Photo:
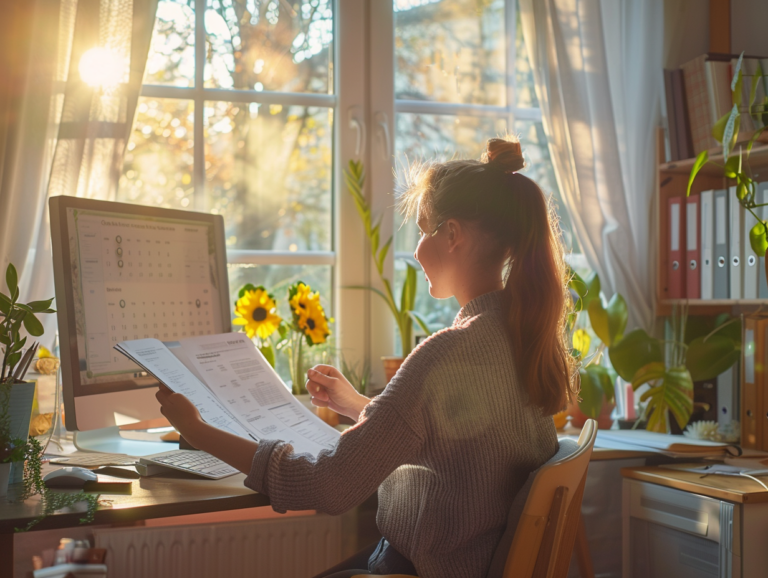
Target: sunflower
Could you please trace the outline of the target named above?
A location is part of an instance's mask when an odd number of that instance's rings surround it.
[[[318,292],[312,292],[311,287],[300,282],[289,288],[289,301],[293,314],[295,324],[313,345],[324,343],[330,332],[328,326],[328,320],[320,303],[320,297]]]
[[[248,337],[252,338],[257,335],[261,340],[269,338],[278,328],[282,319],[276,312],[276,303],[272,295],[268,294],[264,287],[260,286],[253,289],[245,291],[237,301],[235,307],[235,317],[232,324],[243,326]]]

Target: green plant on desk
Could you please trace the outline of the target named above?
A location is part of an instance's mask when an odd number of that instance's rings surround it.
[[[41,473],[43,449],[39,441],[32,437],[25,439],[14,437],[11,425],[10,402],[12,386],[21,383],[34,354],[33,347],[23,350],[28,338],[20,336],[22,328],[33,337],[41,336],[45,332],[42,324],[35,315],[55,312],[51,307],[53,299],[32,302],[25,304],[19,302],[18,274],[14,266],[9,263],[6,273],[7,295],[0,291],[0,344],[2,348],[2,366],[0,370],[0,464],[12,462],[24,462],[23,490],[15,497],[19,502],[40,494],[43,509],[40,516],[20,531],[27,530],[55,511],[83,502],[87,502],[87,510],[82,522],[92,522],[100,497],[82,492],[65,493],[49,490],[44,484]]]
[[[630,383],[635,391],[647,383],[651,388],[640,396],[640,402],[647,402],[644,415],[649,431],[668,433],[670,412],[682,430],[686,426],[693,412],[693,382],[715,378],[735,364],[741,357],[741,328],[739,319],[724,315],[713,318],[688,318],[687,308],[676,309],[671,317],[672,340],[662,340],[648,335],[645,330],[638,328],[625,334],[629,310],[624,299],[618,292],[604,305],[600,295],[600,279],[594,272],[585,280],[573,271],[570,286],[574,302],[574,313],[570,320],[570,328],[573,332],[574,355],[582,360],[580,410],[589,417],[598,417],[604,398],[610,403],[613,399],[615,375]],[[601,342],[589,356],[592,345],[588,332],[582,328],[574,330],[579,313],[587,309],[592,330]],[[604,366],[600,361],[607,352],[611,367]]]

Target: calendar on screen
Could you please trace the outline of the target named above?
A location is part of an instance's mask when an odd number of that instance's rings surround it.
[[[146,338],[173,341],[190,337],[220,333],[225,322],[221,318],[221,299],[214,243],[213,226],[207,223],[69,209],[70,252],[78,258],[72,259],[74,292],[81,379],[84,384],[106,383],[121,373],[141,378],[141,369],[112,348],[121,341]]]

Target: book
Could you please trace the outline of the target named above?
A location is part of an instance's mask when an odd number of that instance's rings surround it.
[[[709,91],[707,82],[706,63],[707,55],[704,54],[682,65],[685,87],[685,91],[693,150],[690,158],[703,151],[717,146],[717,142],[711,134],[712,124],[712,107],[710,103]]]
[[[698,440],[679,435],[664,434],[642,430],[599,430],[595,446],[604,448],[619,449],[628,449],[636,451],[648,451],[661,453],[675,457],[692,457],[721,456],[726,455],[732,444],[702,440]]]
[[[674,97],[673,78],[674,70],[664,69],[664,81],[665,97],[664,102],[666,110],[669,150],[669,161],[676,161],[682,158],[679,153],[679,143],[677,129],[677,122]]]
[[[763,449],[763,421],[761,411],[764,401],[763,389],[765,385],[766,333],[768,329],[768,316],[759,314],[744,315],[743,324],[740,401],[741,433],[741,445],[746,448]]]
[[[278,440],[292,444],[295,453],[306,453],[316,457],[321,451],[334,449],[340,433],[321,420],[298,401],[261,353],[245,335],[239,332],[189,338],[175,342],[164,343],[156,339],[142,339],[119,342],[115,348],[173,391],[184,395],[195,405],[206,422],[228,432],[257,441]]]

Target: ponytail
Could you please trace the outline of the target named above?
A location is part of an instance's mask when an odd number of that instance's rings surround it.
[[[578,391],[576,365],[568,344],[566,326],[571,307],[571,299],[567,288],[568,275],[557,217],[544,194],[534,181],[516,172],[525,166],[520,144],[517,140],[491,139],[488,143],[487,152],[481,161],[452,161],[420,168],[417,173],[414,186],[410,187],[400,199],[400,206],[407,215],[415,214],[420,202],[439,222],[451,218],[475,221],[494,240],[494,249],[489,252],[505,263],[504,291],[508,305],[507,326],[518,375],[531,403],[548,416],[559,412],[573,399]]]

